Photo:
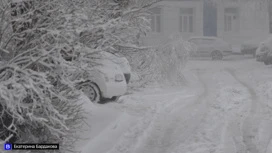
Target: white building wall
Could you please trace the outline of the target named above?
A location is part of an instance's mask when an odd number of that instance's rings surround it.
[[[261,4],[260,1],[253,1],[239,0],[236,2],[232,2],[225,0],[221,0],[223,1],[217,3],[217,36],[225,40],[233,45],[239,45],[244,42],[255,37],[262,36],[269,36],[269,19],[268,10],[267,4],[263,1]],[[157,4],[157,6],[161,6],[162,10],[162,26],[161,24],[162,29],[161,33],[149,33],[143,40],[143,44],[152,46],[161,44],[169,39],[173,35],[177,34],[181,34],[185,40],[192,36],[203,36],[203,1],[163,1]],[[194,18],[194,33],[179,33],[179,14],[180,8],[185,8],[194,8],[195,13]],[[238,27],[236,31],[230,32],[224,32],[224,9],[228,7],[237,7],[239,11],[238,16]]]
[[[241,1],[237,3],[233,3],[224,1],[226,2],[224,3],[218,3],[218,19],[217,17],[218,33],[217,31],[218,37],[222,38],[233,45],[239,45],[245,41],[252,39],[255,37],[257,37],[269,35],[269,20],[268,11],[265,3],[257,4],[261,2],[257,1],[252,2],[245,2]],[[239,11],[239,27],[237,31],[229,32],[225,32],[224,29],[224,9],[228,7],[238,7]]]
[[[181,34],[184,40],[186,40],[190,38],[188,37],[195,36],[202,36],[203,34],[203,2],[201,1],[192,2],[188,1],[163,1],[159,3],[158,2],[157,6],[162,8],[162,18],[161,16],[162,24],[162,28],[161,33],[155,33],[149,32],[147,36],[143,38],[143,41],[144,45],[151,46],[158,45],[163,43],[170,39],[173,35]],[[180,33],[179,30],[179,22],[180,8],[193,8],[194,10],[194,29],[193,33]]]

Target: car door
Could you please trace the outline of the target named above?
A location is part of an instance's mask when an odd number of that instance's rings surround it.
[[[204,39],[201,39],[199,46],[198,44],[198,48],[197,50],[199,55],[204,56],[210,56],[211,53],[214,49],[213,50],[214,46],[213,47],[214,40],[212,39],[208,39],[202,38]]]

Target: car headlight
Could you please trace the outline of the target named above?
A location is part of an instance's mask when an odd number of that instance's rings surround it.
[[[115,80],[116,82],[120,82],[124,81],[124,77],[123,74],[119,74],[115,75]]]

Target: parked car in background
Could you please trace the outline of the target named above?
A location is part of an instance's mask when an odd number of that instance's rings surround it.
[[[264,64],[267,65],[271,65],[272,63],[272,50],[270,50],[267,54],[264,59]]]
[[[192,56],[196,56],[207,57],[207,56],[212,58],[212,60],[222,60],[224,56],[226,56],[232,54],[232,48],[230,44],[219,38],[215,37],[193,37],[189,39],[188,42],[195,44],[197,50],[192,53]]]
[[[241,44],[241,53],[245,55],[246,54],[250,54],[254,56],[255,58],[257,50],[260,43],[264,41],[264,40],[268,38],[264,36],[260,36],[262,37],[256,37],[252,39],[246,41]]]
[[[262,43],[260,43],[256,51],[256,61],[260,62],[264,62],[264,59],[269,50],[268,50],[267,46],[266,48],[263,41]]]
[[[272,47],[272,37],[267,38],[265,41],[264,41],[259,44],[259,46],[256,51],[256,60],[260,62],[265,62],[266,59],[267,61],[267,56],[270,51],[271,51]]]

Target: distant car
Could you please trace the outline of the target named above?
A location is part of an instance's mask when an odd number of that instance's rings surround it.
[[[269,51],[269,49],[265,46],[263,42],[261,43],[260,43],[256,51],[256,61],[260,62],[264,62],[266,55]]]
[[[255,58],[257,50],[260,43],[266,39],[268,37],[261,36],[263,37],[257,37],[246,41],[241,44],[241,53],[245,55],[246,54],[252,54]]]
[[[271,52],[272,48],[272,37],[267,38],[265,41],[264,41],[260,43],[256,51],[256,60],[260,62],[264,62],[266,61],[267,63],[267,57],[269,52]]]
[[[264,64],[267,65],[271,65],[272,63],[272,50],[270,50],[264,58]]]
[[[219,38],[215,37],[193,37],[188,40],[188,41],[196,45],[196,52],[195,50],[192,54],[192,56],[208,56],[212,58],[212,60],[222,60],[224,56],[226,56],[232,54],[232,48],[230,44]]]

